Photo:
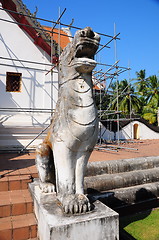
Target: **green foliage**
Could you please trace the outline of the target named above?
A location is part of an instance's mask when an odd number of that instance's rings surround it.
[[[124,117],[130,114],[136,114],[141,116],[151,124],[157,124],[157,113],[159,106],[159,80],[157,76],[153,75],[147,78],[146,77],[146,73],[145,69],[135,73],[137,76],[136,81],[133,85],[125,79],[121,81],[117,81],[113,82],[109,88],[108,93],[103,92],[102,90],[102,94],[97,94],[95,97],[98,109],[103,110],[108,110],[102,113],[102,119],[112,118],[116,117],[113,115],[108,115],[109,111],[117,111],[121,112],[119,117]]]
[[[134,87],[125,79],[120,82],[115,83],[112,87],[115,93],[114,94],[114,100],[113,98],[111,109],[113,110],[117,110],[118,107],[118,110],[123,112],[123,114],[127,114],[126,115],[130,113],[130,111],[136,112],[136,113],[140,112],[141,104],[141,102],[137,95],[135,94]],[[118,89],[118,91],[118,93],[117,90],[114,89]],[[118,94],[118,98],[117,96],[117,92]]]
[[[105,111],[107,112],[103,111],[108,109],[111,102],[111,100],[112,96],[110,94],[106,94],[103,90],[101,93],[101,95],[98,93],[96,94],[94,98],[95,98],[95,100],[98,110],[104,110],[101,112],[99,111],[99,118],[100,116],[102,120],[106,119],[107,117],[107,113],[109,113],[109,111]]]
[[[150,104],[147,104],[149,105],[143,107],[142,115],[141,116],[151,124],[155,124],[157,121],[157,111],[155,107],[154,109],[154,106]]]
[[[146,72],[145,70],[141,70],[138,72],[136,72],[137,78],[137,82],[135,83],[136,87],[136,89],[139,95],[144,96],[145,96],[147,85],[148,87],[148,83],[146,77]]]
[[[157,113],[159,106],[159,81],[156,75],[153,75],[146,79],[147,83],[144,90],[142,92],[145,97],[144,98],[144,105],[142,108],[142,112],[141,116],[151,124],[156,124],[157,120]]]
[[[143,114],[142,113],[142,117],[146,120],[151,124],[152,124],[156,123],[157,119],[157,117],[155,113],[148,112]]]

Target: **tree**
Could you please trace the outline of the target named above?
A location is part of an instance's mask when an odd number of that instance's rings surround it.
[[[136,89],[136,94],[139,96],[141,104],[141,110],[145,104],[146,106],[147,100],[147,95],[148,79],[146,77],[146,73],[145,69],[143,70],[138,71],[140,72],[136,72],[137,77],[135,85]]]
[[[153,75],[147,78],[146,77],[146,70],[141,70],[138,72],[136,72],[137,76],[136,83],[133,85],[131,84],[125,79],[121,81],[115,81],[110,87],[108,93],[102,92],[102,96],[98,95],[96,97],[96,101],[99,109],[104,110],[108,110],[103,112],[102,113],[102,119],[112,118],[115,118],[112,114],[112,110],[115,111],[121,111],[120,116],[124,117],[129,114],[134,113],[141,115],[144,119],[148,120],[150,124],[155,124],[157,121],[157,112],[159,108],[159,80],[157,76]]]
[[[148,80],[148,85],[146,90],[147,98],[147,104],[151,104],[151,105],[155,104],[156,107],[159,106],[159,81],[156,75],[153,75],[149,77]]]
[[[112,101],[112,105],[111,109],[116,110],[122,111],[122,113],[126,114],[126,115],[130,113],[130,111],[132,111],[138,113],[140,110],[141,104],[140,100],[136,95],[134,89],[134,87],[125,79],[120,82],[117,82],[112,85],[112,89],[113,89],[115,93],[114,96],[114,100]],[[117,92],[117,90],[118,91],[118,95]],[[117,106],[118,104],[118,108]],[[118,90],[117,89],[118,87]]]
[[[94,97],[95,99],[96,105],[99,111],[99,116],[102,120],[107,118],[107,114],[108,112],[104,110],[107,110],[109,107],[109,105],[111,101],[111,96],[110,94],[105,92],[106,91],[101,91],[100,93],[96,93]],[[101,109],[101,113],[100,111]]]
[[[146,73],[145,69],[143,70],[138,71],[140,72],[136,72],[137,77],[136,81],[137,79],[136,85],[135,83],[138,93],[139,94],[143,96],[145,92],[146,87],[147,89],[148,83],[146,77]]]
[[[157,113],[159,106],[159,80],[156,75],[153,75],[148,78],[148,85],[145,90],[146,92],[146,103],[144,107],[143,106],[142,117],[147,120],[148,120],[150,124],[153,124],[157,122]]]
[[[142,116],[145,120],[149,121],[150,124],[155,124],[157,121],[157,110],[153,108],[148,105],[143,107]]]

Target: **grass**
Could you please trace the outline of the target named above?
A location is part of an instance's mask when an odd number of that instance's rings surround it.
[[[121,227],[128,233],[137,240],[159,240],[159,209],[156,209],[152,211],[147,211],[143,213],[141,213],[131,216],[122,218],[121,221]]]

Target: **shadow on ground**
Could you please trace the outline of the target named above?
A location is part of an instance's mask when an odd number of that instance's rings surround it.
[[[30,156],[29,152],[28,154],[9,153],[10,154],[6,153],[7,154],[2,153],[4,154],[0,154],[0,172],[6,171],[6,172],[10,173],[15,171],[19,169],[22,169],[30,167],[34,165],[35,165],[35,155]],[[25,154],[25,158],[24,156]]]
[[[135,197],[135,202],[131,203],[129,203],[122,201],[122,200],[115,197],[115,193],[113,191],[111,192],[102,192],[102,193],[94,189],[87,189],[88,195],[89,198],[92,203],[98,199],[100,201],[115,211],[119,213],[119,220],[120,230],[119,232],[120,238],[118,239],[123,240],[139,240],[137,239],[136,239],[124,230],[125,227],[131,223],[145,218],[151,213],[152,209],[157,207],[159,206],[159,202],[157,198],[152,192],[147,190],[143,188],[142,188],[136,192]]]

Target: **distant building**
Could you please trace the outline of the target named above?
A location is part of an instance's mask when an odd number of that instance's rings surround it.
[[[53,46],[51,50],[51,41],[50,32],[46,31],[46,26],[43,31],[41,24],[33,17],[35,17],[26,7],[21,0],[0,0],[1,13],[0,28],[0,53],[1,51],[0,60],[0,148],[8,148],[25,146],[32,140],[50,123],[51,109],[55,108],[58,95],[58,70],[56,66],[58,59],[58,55],[70,40],[66,33],[61,30],[66,35],[61,37],[60,46],[59,48],[57,34],[53,34]],[[31,144],[36,146],[41,140],[41,136]],[[57,33],[58,29],[53,31]],[[53,56],[53,60],[51,61],[51,56]],[[54,62],[54,68],[53,66],[51,62]]]
[[[117,126],[117,121],[102,121],[101,128],[101,135],[103,139],[108,140],[116,140],[119,138],[120,140],[139,139],[137,140],[155,139],[159,139],[159,127],[148,123],[147,121],[142,118],[136,117],[136,120],[135,118],[127,120],[127,119],[120,121],[119,127],[119,131],[118,133]]]

